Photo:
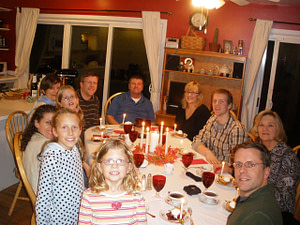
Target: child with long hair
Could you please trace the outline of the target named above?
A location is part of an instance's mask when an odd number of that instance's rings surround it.
[[[81,117],[76,112],[63,108],[56,112],[53,118],[53,133],[55,137],[55,141],[47,144],[43,151],[40,155],[41,165],[38,192],[36,203],[36,218],[37,224],[77,224],[81,197],[84,186],[83,181],[82,165],[80,152],[76,146],[80,138],[82,127]]]
[[[95,224],[99,225],[116,224],[120,225],[124,224],[128,225],[133,224],[138,225],[147,224],[146,213],[144,199],[140,192],[137,189],[137,182],[135,178],[135,173],[133,165],[133,159],[132,152],[130,151],[125,143],[119,140],[109,140],[107,143],[103,144],[97,153],[96,158],[92,165],[90,181],[89,180],[90,188],[83,192],[79,216],[79,224]]]
[[[40,161],[38,160],[38,156],[46,142],[50,141],[53,137],[52,128],[52,119],[56,111],[56,106],[45,104],[47,105],[42,105],[37,108],[33,114],[31,119],[23,134],[21,142],[21,150],[24,151],[22,160],[23,162],[25,171],[29,181],[36,195],[37,191],[38,182],[40,167]]]

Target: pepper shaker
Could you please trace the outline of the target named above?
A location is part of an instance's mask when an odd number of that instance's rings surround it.
[[[148,190],[152,190],[152,176],[150,172],[147,177],[147,181],[146,184],[147,182],[146,186],[147,191]]]
[[[146,189],[146,176],[144,173],[142,177],[141,187],[142,191],[145,191]]]

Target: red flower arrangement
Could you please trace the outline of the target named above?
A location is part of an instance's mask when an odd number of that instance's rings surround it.
[[[159,145],[157,146],[156,147],[154,153],[150,153],[146,156],[149,163],[153,163],[160,166],[165,164],[166,163],[174,163],[177,158],[177,156],[178,148],[173,148],[169,147],[168,150],[167,154],[165,154],[165,146],[163,145]],[[141,149],[139,145],[138,144],[133,152],[134,153],[144,153],[145,148],[145,144]]]

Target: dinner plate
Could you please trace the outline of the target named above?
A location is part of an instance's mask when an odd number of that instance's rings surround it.
[[[168,205],[175,206],[180,206],[180,203],[176,204],[175,205],[173,201],[168,195],[165,199],[165,201]],[[186,198],[184,198],[184,202],[183,205],[186,205],[188,202]]]
[[[179,220],[169,220],[166,214],[171,210],[161,210],[159,213],[159,215],[162,219],[171,223],[176,223],[180,224]],[[188,213],[186,213],[183,219],[184,219],[184,223],[189,221],[190,219],[190,214]]]
[[[217,175],[215,181],[218,186],[221,187],[225,189],[235,189],[236,185],[235,187],[235,180],[231,175],[227,174],[226,175],[226,176],[230,176],[232,180],[230,183],[226,184],[222,183],[219,179],[219,175],[218,177]]]
[[[218,199],[215,200],[210,202],[211,201],[207,201],[206,197],[202,194],[198,196],[200,197],[198,198],[201,203],[206,206],[215,206],[219,204],[220,200]]]
[[[229,213],[232,213],[234,211],[228,207],[227,204],[228,201],[224,201],[226,202],[223,202],[222,206],[225,211]]]
[[[178,135],[178,134],[173,132],[172,134],[171,132],[171,136],[175,137],[176,138],[183,139],[187,137],[188,135],[185,133],[181,134],[183,135]]]

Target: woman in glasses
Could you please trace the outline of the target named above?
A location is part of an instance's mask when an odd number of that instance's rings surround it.
[[[268,181],[274,184],[275,188],[275,196],[280,206],[283,216],[284,224],[292,224],[287,222],[288,218],[293,218],[295,207],[296,188],[300,177],[300,164],[296,155],[286,143],[287,139],[282,122],[278,114],[270,110],[263,110],[255,118],[254,125],[250,132],[255,137],[255,141],[259,142],[265,145],[271,154],[271,160],[270,175]]]
[[[203,103],[203,94],[201,93],[200,86],[199,82],[195,81],[191,81],[185,85],[184,94],[182,101],[182,107],[178,108],[175,120],[175,122],[178,126],[178,130],[182,130],[183,132],[187,134],[189,139],[192,140],[195,135],[197,135],[206,123],[208,119],[211,115],[209,109]]]
[[[101,146],[97,154],[91,170],[90,184],[90,188],[84,191],[81,202],[79,217],[79,224],[120,224],[137,224],[141,225],[147,224],[146,213],[144,199],[140,192],[137,191],[137,182],[133,164],[133,155],[125,143],[119,140],[111,140]]]

